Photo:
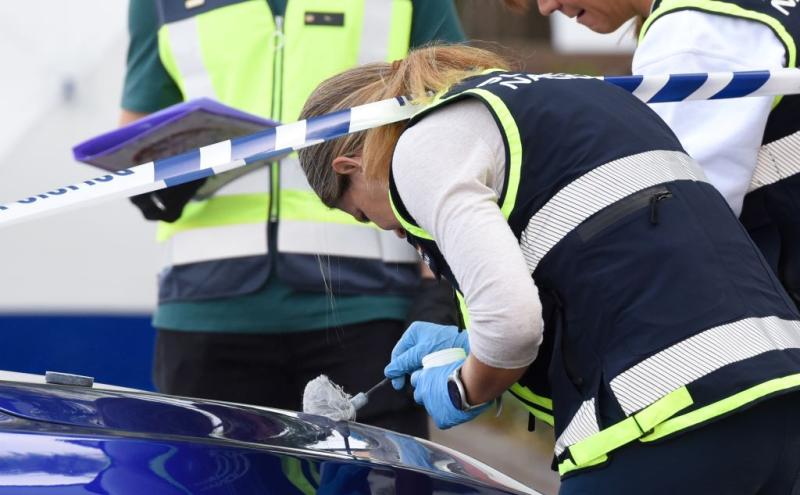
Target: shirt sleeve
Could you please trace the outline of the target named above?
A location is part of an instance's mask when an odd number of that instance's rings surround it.
[[[413,4],[412,25],[410,44],[411,48],[418,47],[433,42],[459,43],[465,41],[465,36],[458,16],[452,0],[414,0]]]
[[[121,105],[123,109],[135,112],[150,113],[182,101],[183,99],[179,89],[162,64],[159,56],[157,35],[158,19],[154,0],[130,0],[128,16],[129,40],[126,72]]]
[[[653,23],[636,52],[633,61],[633,73],[645,75],[677,73],[732,71],[781,68],[786,54],[783,45],[768,27],[758,22],[692,11],[681,11],[669,14]],[[700,163],[709,181],[721,192],[737,215],[741,212],[742,202],[751,181],[772,101],[771,97],[725,99],[723,100],[651,104],[653,108],[674,131],[688,153]]]
[[[402,134],[393,156],[393,173],[399,193],[406,207],[417,223],[434,237],[455,276],[466,301],[470,318],[469,337],[471,352],[482,362],[493,367],[510,369],[526,366],[535,359],[542,337],[541,305],[536,287],[529,273],[517,241],[497,204],[503,176],[505,155],[501,135],[489,111],[479,101],[467,101],[453,104],[428,116]]]

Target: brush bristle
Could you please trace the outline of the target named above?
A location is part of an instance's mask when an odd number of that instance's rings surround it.
[[[342,387],[334,383],[325,375],[322,375],[312,380],[306,385],[303,395],[303,412],[327,417],[336,421],[350,421],[355,419],[356,415],[356,410],[354,406],[351,402],[351,396],[344,391]]]

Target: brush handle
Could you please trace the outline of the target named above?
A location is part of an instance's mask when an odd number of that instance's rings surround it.
[[[360,392],[350,399],[350,401],[353,406],[355,410],[359,410],[368,403],[369,399],[369,395],[381,387],[385,385],[391,381],[387,378],[385,378],[365,392]]]
[[[390,382],[390,378],[385,378],[372,387],[367,391],[366,390],[365,395],[369,396],[372,393],[381,387],[385,385]]]

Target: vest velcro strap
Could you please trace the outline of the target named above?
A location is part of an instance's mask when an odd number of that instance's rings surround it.
[[[643,436],[653,430],[656,426],[692,404],[693,400],[685,386],[673,391],[637,413],[567,448],[568,457],[577,468],[592,464],[595,459],[603,457],[610,452]]]

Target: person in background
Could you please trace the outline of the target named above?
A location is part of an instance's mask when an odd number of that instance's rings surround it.
[[[652,104],[653,108],[673,129],[690,155],[699,161],[709,179],[722,193],[795,303],[800,305],[800,118],[800,95],[779,98],[759,97],[723,100]],[[633,57],[632,72],[641,75],[797,68],[797,46],[800,41],[800,16],[793,3],[760,0],[538,0],[539,9],[544,16],[559,11],[598,33],[610,33],[630,19],[637,19],[640,25],[638,46]],[[525,0],[507,0],[508,4],[524,8],[529,2]]]
[[[312,187],[324,203],[389,230],[400,229],[423,251],[434,273],[445,275],[466,301],[466,330],[419,321],[408,329],[394,349],[384,374],[399,388],[409,374],[415,398],[442,429],[471,420],[516,382],[536,393],[543,379],[549,386],[553,401],[539,400],[539,406],[550,407],[556,435],[555,452],[563,494],[780,494],[800,491],[800,424],[796,419],[800,395],[800,316],[719,192],[710,184],[665,123],[646,105],[626,91],[593,78],[508,72],[506,63],[492,53],[464,46],[415,49],[400,64],[375,63],[348,70],[320,84],[300,114],[305,119],[372,101],[405,95],[430,105],[411,119],[302,149],[299,158]],[[421,368],[424,355],[458,346],[468,356],[443,366]]]
[[[152,321],[157,330],[154,370],[155,385],[161,392],[300,410],[303,386],[322,372],[352,392],[365,390],[380,380],[384,361],[408,321],[431,318],[444,322],[453,321],[452,289],[431,279],[420,280],[419,256],[400,239],[323,207],[310,189],[293,155],[281,161],[251,168],[243,175],[237,172],[140,196],[133,200],[148,219],[159,220],[158,237],[168,250],[170,264],[160,273],[158,306]],[[126,124],[169,105],[197,97],[209,97],[242,110],[282,122],[295,121],[306,97],[322,79],[359,63],[403,58],[409,47],[436,41],[461,42],[464,38],[451,0],[365,0],[343,3],[306,0],[191,1],[131,0],[129,14],[130,41],[120,123]],[[360,421],[423,437],[427,436],[427,418],[414,408],[410,396],[383,389],[358,416]]]

